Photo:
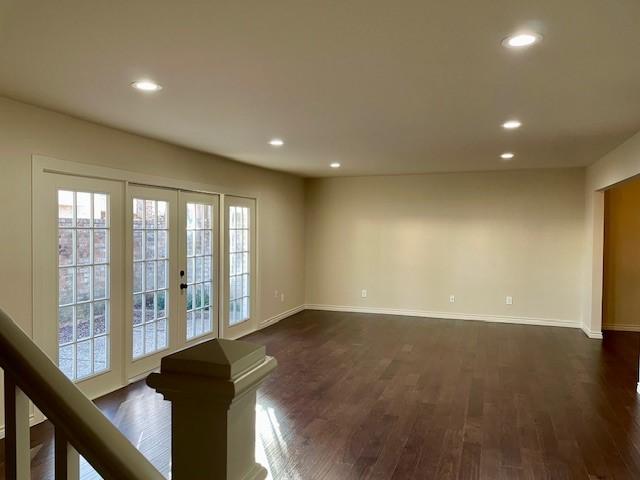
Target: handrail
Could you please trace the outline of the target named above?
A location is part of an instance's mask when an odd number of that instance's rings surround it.
[[[57,367],[46,355],[0,307],[0,365],[16,384],[46,416],[54,425],[56,429],[93,467],[105,480],[164,480],[163,476],[126,438],[100,411]]]

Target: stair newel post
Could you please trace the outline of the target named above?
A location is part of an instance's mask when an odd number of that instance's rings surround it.
[[[274,358],[266,356],[264,347],[241,341],[215,339],[162,358],[160,373],[153,373],[147,379],[147,383],[172,403],[172,480],[260,480],[266,477],[267,471],[255,461],[255,413],[257,388],[277,365]]]

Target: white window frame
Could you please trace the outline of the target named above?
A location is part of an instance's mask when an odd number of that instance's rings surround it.
[[[257,298],[259,294],[257,284],[258,273],[257,268],[257,254],[258,250],[257,237],[257,224],[256,199],[226,195],[224,199],[224,240],[224,251],[223,272],[224,286],[222,308],[221,335],[225,338],[236,339],[258,330]],[[250,315],[248,319],[232,326],[229,321],[230,289],[230,265],[229,216],[230,208],[236,206],[249,208],[249,266],[250,277],[249,286],[250,294],[249,305]]]

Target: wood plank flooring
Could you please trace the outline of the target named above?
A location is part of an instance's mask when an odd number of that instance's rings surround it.
[[[362,314],[305,311],[245,339],[266,345],[268,353],[278,359],[279,367],[259,391],[257,415],[257,455],[275,480],[422,479],[640,479],[640,404],[636,391],[640,337],[635,333],[607,332],[604,341],[590,340],[580,330]],[[170,404],[140,382],[96,401],[102,410],[165,475],[170,469]],[[33,479],[52,479],[52,429],[46,423],[33,431]],[[97,478],[84,465],[82,478]]]

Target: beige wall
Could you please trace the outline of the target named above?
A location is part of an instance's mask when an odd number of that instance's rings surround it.
[[[31,331],[31,200],[30,181],[31,155],[35,153],[71,161],[102,165],[214,185],[229,193],[244,193],[260,197],[260,239],[261,319],[266,319],[304,303],[305,286],[301,280],[307,271],[307,303],[365,306],[576,320],[575,296],[583,295],[582,317],[585,328],[600,331],[601,257],[598,247],[602,234],[599,190],[640,173],[640,133],[587,169],[582,208],[574,203],[576,191],[581,191],[581,170],[562,170],[308,180],[306,232],[309,236],[305,270],[303,181],[293,176],[253,167],[108,128],[0,97],[0,267],[0,303],[27,331]],[[576,287],[574,260],[583,249],[582,288]],[[584,224],[584,247],[572,236],[576,224]],[[402,288],[405,278],[421,286],[419,290]],[[285,292],[284,304],[272,296],[275,289]],[[504,295],[514,295],[514,306],[504,306]],[[361,287],[370,290],[368,299],[360,299]],[[455,305],[447,303],[450,293],[458,296]],[[394,255],[381,255],[389,244]],[[584,222],[574,216],[582,210]],[[559,234],[557,246],[550,238]],[[542,211],[552,212],[547,220]],[[551,301],[539,301],[546,294]],[[364,239],[364,248],[355,248]]]
[[[312,304],[510,317],[570,322],[580,326],[584,217],[584,169],[555,169],[548,170],[317,179],[307,180],[306,257],[307,303]],[[513,297],[513,306],[504,304],[507,294]],[[360,298],[363,288],[368,289],[368,298]],[[457,296],[454,304],[448,303],[451,294]]]
[[[601,190],[640,174],[640,132],[639,132],[588,168],[588,183],[592,190]]]
[[[253,167],[229,160],[130,134],[10,100],[0,97],[0,226],[0,304],[26,331],[31,332],[31,154],[39,154],[63,160],[99,165],[213,185],[224,193],[239,193],[258,197],[259,273],[260,286],[259,309],[260,320],[264,320],[302,304],[304,299],[304,181],[290,175]],[[285,293],[285,303],[275,298],[273,293],[276,289]]]
[[[640,329],[640,297],[637,293],[640,289],[640,180],[633,180],[614,187],[605,192],[605,227],[604,262],[603,329]]]

